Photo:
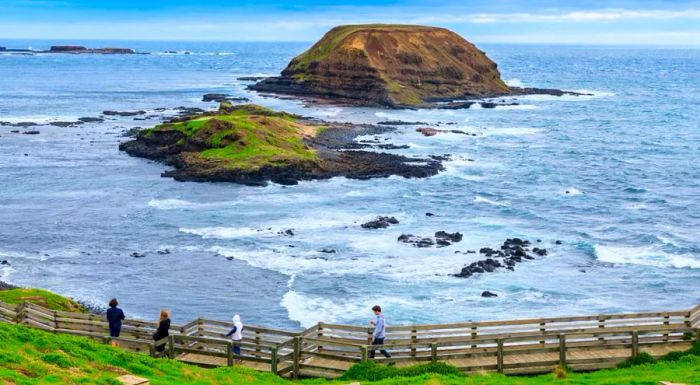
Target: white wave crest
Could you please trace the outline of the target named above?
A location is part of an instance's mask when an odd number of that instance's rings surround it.
[[[157,199],[153,198],[148,202],[148,206],[158,209],[163,210],[168,210],[188,208],[192,208],[200,206],[200,204],[184,200],[174,198],[168,199]]]
[[[521,80],[517,78],[515,78],[511,79],[505,80],[505,82],[508,86],[513,87],[525,87],[525,85]]]
[[[478,196],[475,196],[474,201],[476,203],[485,203],[497,206],[509,206],[509,204],[496,201],[480,196],[476,195]]]
[[[500,128],[490,128],[483,131],[482,136],[517,136],[534,135],[540,133],[544,131],[543,129],[526,127],[504,127]]]
[[[270,234],[269,230],[264,232],[259,229],[255,229],[247,227],[203,227],[201,228],[180,228],[179,231],[188,234],[197,235],[205,239],[232,239],[251,236],[254,235],[258,235],[262,233]]]
[[[563,195],[574,196],[583,195],[584,193],[580,190],[574,187],[570,187],[568,188],[567,188],[561,192]]]
[[[633,264],[660,267],[689,268],[700,269],[700,259],[691,255],[669,253],[652,246],[642,246],[638,247],[628,246],[616,246],[596,245],[595,250],[598,260],[605,262],[619,264]]]

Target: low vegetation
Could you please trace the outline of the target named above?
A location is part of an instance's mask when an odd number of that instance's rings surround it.
[[[155,359],[145,355],[126,352],[87,338],[67,335],[58,335],[27,327],[0,323],[0,383],[16,385],[81,384],[96,384],[109,385],[118,384],[115,378],[126,373],[148,378],[153,385],[235,385],[244,384],[267,385],[284,385],[292,382],[268,373],[263,373],[240,367],[209,369],[203,369],[167,359]],[[303,385],[344,385],[357,380],[362,384],[388,385],[392,384],[415,385],[528,385],[551,384],[571,385],[644,384],[654,385],[663,380],[696,385],[700,377],[700,357],[692,354],[699,352],[700,348],[697,344],[691,351],[651,364],[644,364],[623,369],[607,370],[589,373],[550,374],[527,377],[504,376],[496,374],[464,376],[453,367],[441,363],[402,368],[394,368],[372,363],[359,364],[349,370],[341,380],[331,381],[317,379],[298,381]]]
[[[316,151],[305,143],[305,139],[315,136],[323,127],[301,124],[297,116],[284,112],[278,112],[256,105],[232,106],[224,102],[218,113],[199,116],[180,122],[162,124],[147,131],[143,134],[152,137],[175,131],[186,136],[179,142],[189,150],[188,160],[196,162],[197,158],[206,161],[223,162],[228,168],[251,171],[267,166],[276,167],[320,161]]]
[[[69,298],[64,297],[43,289],[27,288],[17,288],[8,290],[0,290],[0,301],[10,304],[19,304],[26,301],[32,303],[54,310],[73,312],[87,312],[87,309],[79,303]]]

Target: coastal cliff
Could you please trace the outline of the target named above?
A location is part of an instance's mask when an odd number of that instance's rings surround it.
[[[501,79],[496,63],[489,59],[485,53],[456,33],[443,28],[397,25],[349,25],[334,28],[308,50],[292,60],[280,76],[266,79],[250,87],[256,91],[312,96],[337,100],[359,105],[404,106],[418,106],[428,102],[468,97],[485,97],[511,94],[511,90]]]
[[[281,184],[295,184],[301,180],[323,179],[339,176],[357,179],[364,179],[397,175],[407,177],[426,177],[434,175],[443,168],[438,159],[416,159],[388,153],[356,150],[357,146],[353,139],[360,135],[374,134],[388,129],[375,126],[323,122],[250,104],[235,106],[224,102],[218,111],[194,115],[138,132],[134,140],[122,143],[119,149],[131,155],[165,162],[175,168],[162,174],[180,181],[232,182],[249,185],[264,185],[271,181]]]

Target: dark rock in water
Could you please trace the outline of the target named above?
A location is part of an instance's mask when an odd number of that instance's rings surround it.
[[[202,100],[204,102],[213,102],[211,101],[217,102],[221,102],[226,101],[229,96],[228,94],[218,93],[208,93],[203,95]]]
[[[446,247],[451,245],[451,242],[447,241],[449,240],[441,239],[436,239],[436,243],[437,247]]]
[[[25,128],[29,127],[38,126],[39,124],[35,122],[18,122],[14,123],[5,121],[0,121],[0,126],[20,127]]]
[[[426,211],[425,216],[430,217],[432,217],[436,215],[430,212],[427,212]]]
[[[0,281],[0,291],[6,290],[10,290],[18,288],[19,287],[2,281]]]
[[[130,254],[131,257],[136,258],[142,258],[146,257],[146,254],[138,253],[139,252],[134,252]]]
[[[421,127],[416,129],[416,131],[426,136],[434,136],[438,134],[441,130],[429,127]]]
[[[87,123],[95,123],[104,122],[104,120],[103,118],[95,117],[82,117],[78,119],[80,122]]]
[[[295,234],[293,230],[294,229],[288,229],[286,230],[282,233],[281,234],[289,236],[294,236]]]
[[[543,249],[539,248],[535,247],[536,248],[533,248],[532,252],[540,256],[546,256],[547,254],[547,250],[542,248]]]
[[[22,134],[29,135],[35,135],[40,134],[40,131],[36,130],[28,130],[30,131],[26,131],[22,132]]]
[[[411,244],[416,247],[423,248],[434,246],[435,242],[430,238],[420,237],[409,234],[403,234],[398,237],[398,241]]]
[[[62,121],[56,121],[48,123],[49,125],[59,127],[64,127],[62,128],[68,127],[77,126],[75,125],[83,124],[83,122],[79,121],[74,122]]]
[[[21,131],[19,130],[12,130],[9,132],[14,133],[18,133]]]
[[[426,125],[429,123],[423,122],[409,122],[397,120],[389,120],[387,121],[383,121],[376,123],[379,125],[399,126],[406,125]]]
[[[5,260],[1,260],[3,261],[0,261],[0,265],[10,265],[9,261]]]
[[[452,233],[448,233],[444,231],[439,231],[435,233],[435,238],[437,239],[444,240],[448,241],[452,243],[460,242],[463,238],[462,234],[458,232]]]
[[[555,243],[557,245],[561,245],[562,243],[562,241],[558,240],[556,240]]]
[[[164,249],[162,250],[158,250],[157,253],[161,255],[166,255],[171,253],[169,249]]]
[[[225,260],[232,261],[235,259],[235,258],[231,256],[229,256],[225,258],[227,259]]]
[[[330,249],[324,248],[320,250],[319,251],[319,252],[324,253],[336,253],[336,250],[334,249]]]
[[[524,262],[526,260],[532,260],[536,258],[529,254],[529,249],[530,241],[517,238],[508,238],[501,246],[499,251],[488,247],[481,248],[479,252],[488,258],[474,262],[467,266],[463,267],[461,271],[454,275],[457,277],[466,278],[476,274],[489,272],[493,272],[497,269],[502,268],[513,271],[516,264]],[[546,249],[534,248],[531,252],[542,257],[547,254]],[[502,258],[502,263],[501,261],[492,258]]]
[[[385,144],[375,145],[376,148],[387,150],[406,149],[410,148],[410,146],[408,145],[403,145]]]
[[[134,111],[117,111],[107,110],[102,112],[103,115],[110,116],[119,116],[126,117],[133,116],[142,115],[146,114],[146,112],[142,110]]]
[[[135,137],[138,133],[138,132],[142,130],[142,128],[140,127],[136,127],[123,131],[121,135],[119,136],[126,137]]]
[[[497,294],[490,291],[483,291],[481,294],[481,296],[487,298],[498,297],[498,295]]]
[[[267,77],[251,76],[244,76],[242,77],[238,77],[237,80],[242,81],[251,81],[256,82],[264,79]]]
[[[386,228],[392,225],[400,223],[395,217],[387,217],[381,216],[373,220],[368,222],[361,225],[362,228],[369,229],[375,229]]]

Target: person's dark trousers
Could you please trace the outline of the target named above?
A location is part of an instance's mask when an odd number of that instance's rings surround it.
[[[383,345],[384,343],[384,338],[374,338],[372,345]],[[375,349],[373,349],[369,352],[369,357],[372,359],[376,358],[375,357]],[[383,349],[379,351],[386,357],[389,358],[391,357],[389,353],[385,350]]]

